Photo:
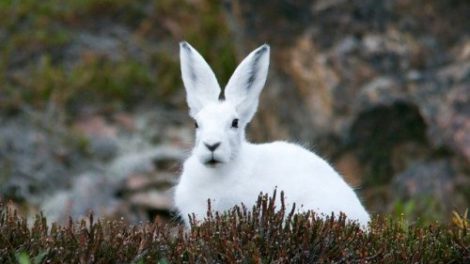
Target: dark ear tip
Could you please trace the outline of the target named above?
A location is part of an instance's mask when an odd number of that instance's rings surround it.
[[[185,41],[181,41],[179,44],[181,48],[183,48],[189,51],[191,50],[189,43]]]
[[[269,51],[270,47],[268,44],[263,44],[263,45],[259,47],[256,53],[259,54],[265,53],[265,52]]]

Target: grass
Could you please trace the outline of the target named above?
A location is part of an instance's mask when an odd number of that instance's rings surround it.
[[[227,81],[235,66],[235,54],[229,31],[222,15],[222,5],[219,1],[209,0],[195,2],[189,1],[149,0],[141,1],[119,0],[74,0],[70,1],[48,0],[43,1],[27,0],[0,0],[0,28],[2,45],[0,49],[0,109],[5,111],[21,109],[24,104],[40,110],[51,102],[71,113],[81,106],[93,104],[103,108],[130,108],[146,102],[163,102],[176,91],[182,88],[177,51],[179,41],[184,39],[189,41],[198,48],[211,64],[223,83]],[[139,57],[121,50],[111,51],[119,53],[118,59],[107,57],[92,49],[79,51],[78,58],[67,56],[67,51],[76,44],[78,34],[84,32],[100,35],[111,30],[114,26],[123,28],[129,32],[132,38],[122,42],[126,49],[138,49]],[[116,36],[116,38],[126,38],[126,36]]]

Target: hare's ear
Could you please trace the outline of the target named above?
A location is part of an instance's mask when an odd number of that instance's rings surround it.
[[[247,123],[251,120],[257,109],[259,96],[264,86],[267,76],[269,64],[269,57],[270,49],[268,45],[264,44],[249,54],[239,65],[230,79],[225,89],[225,96],[227,100],[234,103],[239,114],[243,122]]]
[[[221,90],[213,71],[201,55],[187,42],[180,42],[180,58],[182,77],[187,95],[187,102],[190,109],[190,115],[194,117],[207,102],[217,101]]]

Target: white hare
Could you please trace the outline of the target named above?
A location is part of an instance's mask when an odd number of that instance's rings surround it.
[[[255,202],[260,192],[271,194],[276,187],[278,191],[284,191],[287,207],[295,202],[300,211],[314,210],[318,214],[329,215],[333,212],[337,215],[343,211],[349,219],[358,221],[364,227],[371,219],[353,190],[327,162],[315,154],[298,145],[280,141],[263,144],[251,144],[245,138],[245,127],[251,120],[257,109],[259,96],[267,77],[270,49],[268,45],[263,45],[252,52],[239,65],[230,79],[224,91],[222,91],[211,68],[199,53],[186,42],[180,42],[181,70],[191,117],[195,119],[196,133],[195,145],[190,157],[185,161],[181,178],[175,189],[174,204],[188,226],[189,215],[194,213],[198,219],[202,219],[207,211],[207,199],[211,200],[212,210],[224,211],[242,203],[250,208]]]

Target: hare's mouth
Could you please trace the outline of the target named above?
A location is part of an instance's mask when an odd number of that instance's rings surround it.
[[[222,163],[222,162],[212,157],[212,158],[206,161],[205,163],[207,166],[214,167],[219,164]]]

